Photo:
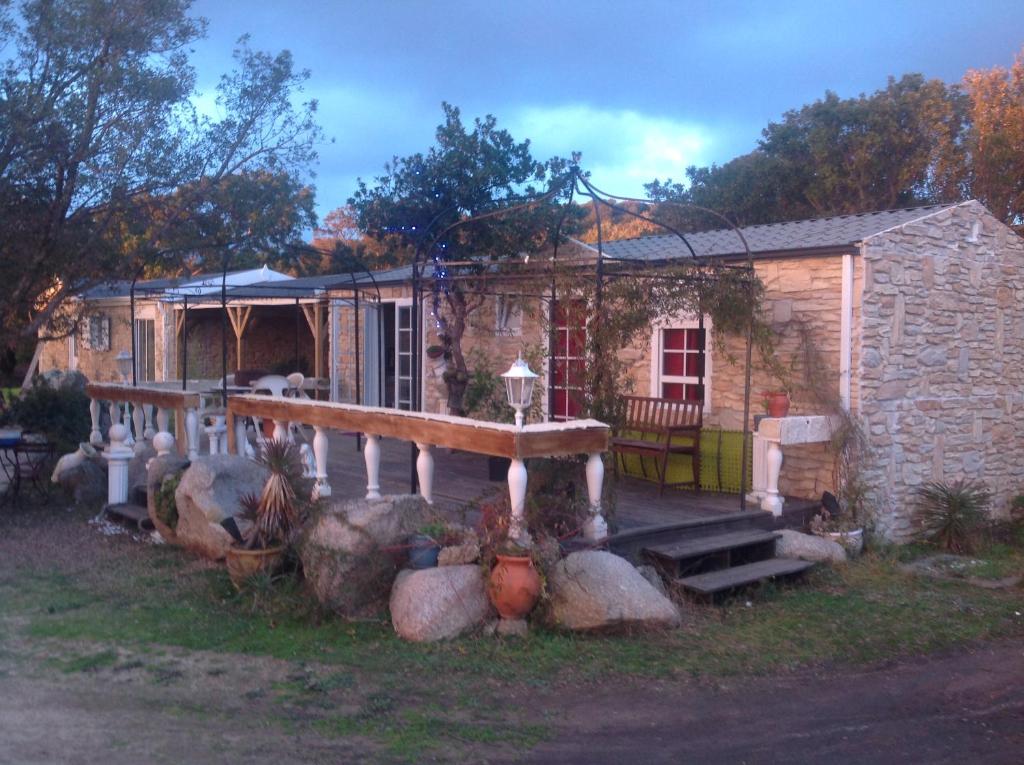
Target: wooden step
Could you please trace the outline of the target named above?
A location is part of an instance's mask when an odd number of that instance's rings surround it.
[[[148,515],[147,508],[131,503],[121,504],[107,505],[104,509],[105,514],[113,520],[128,525],[133,525],[141,531],[152,531],[154,527]]]
[[[777,533],[758,529],[747,529],[709,536],[684,539],[675,542],[645,547],[644,553],[668,561],[676,562],[718,552],[772,542],[782,535]]]
[[[706,596],[773,578],[798,574],[814,566],[813,562],[794,559],[772,558],[744,565],[684,578],[677,580],[678,584],[685,589]]]

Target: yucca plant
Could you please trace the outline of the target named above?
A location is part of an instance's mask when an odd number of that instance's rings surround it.
[[[979,484],[968,480],[959,480],[951,484],[943,482],[929,482],[917,488],[915,492],[919,540],[956,554],[968,554],[973,551],[976,534],[986,521],[986,512],[991,494]]]
[[[246,541],[246,547],[250,549],[262,549],[287,542],[300,525],[309,505],[309,498],[312,488],[312,481],[304,477],[302,463],[298,448],[293,443],[271,440],[264,444],[257,461],[268,469],[269,476],[258,499],[250,495],[241,499],[246,516],[254,523]]]

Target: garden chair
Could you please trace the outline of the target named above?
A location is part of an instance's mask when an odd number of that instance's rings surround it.
[[[18,502],[24,489],[42,499],[46,499],[49,493],[47,480],[53,463],[55,447],[51,442],[44,440],[24,440],[13,447],[14,464],[12,488],[13,492],[13,501]]]

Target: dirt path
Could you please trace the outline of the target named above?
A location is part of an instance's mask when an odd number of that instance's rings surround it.
[[[1002,642],[972,651],[871,670],[737,679],[714,684],[680,683],[593,686],[539,692],[528,704],[549,727],[548,741],[523,754],[524,761],[539,763],[988,763],[1024,762],[1024,646]],[[69,674],[38,659],[0,657],[0,763],[26,765],[41,763],[246,763],[275,765],[395,761],[363,738],[324,738],[305,722],[301,708],[281,703],[269,689],[296,677],[293,663],[230,655],[174,651],[136,661],[122,653],[114,665]],[[458,755],[459,762],[511,761],[507,753],[478,748]],[[450,761],[444,752],[434,752],[423,761]]]
[[[872,670],[739,679],[707,687],[665,684],[646,688],[605,688],[580,698],[566,699],[565,718],[548,743],[538,746],[525,761],[538,763],[597,764],[720,763],[870,763],[874,765],[916,763],[996,763],[1009,765],[1024,762],[1024,646],[1018,643],[1001,643],[947,656],[930,658]]]

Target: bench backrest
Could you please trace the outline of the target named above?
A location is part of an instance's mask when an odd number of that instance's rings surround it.
[[[663,431],[668,428],[685,427],[701,428],[702,424],[702,403],[698,402],[634,396],[625,396],[627,407],[624,430],[655,432]]]

